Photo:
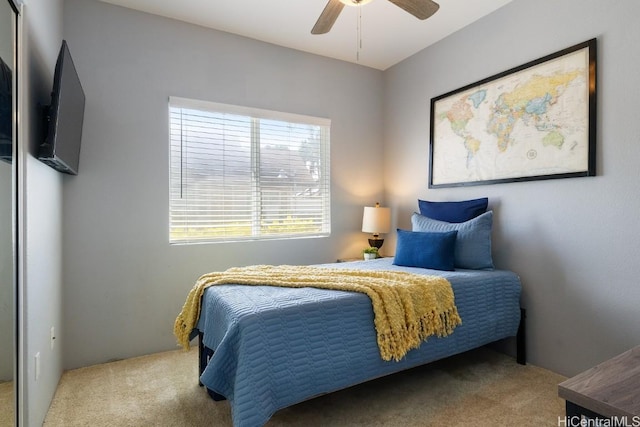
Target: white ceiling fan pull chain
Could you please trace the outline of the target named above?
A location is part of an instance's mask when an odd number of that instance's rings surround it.
[[[360,52],[362,48],[362,8],[361,4],[358,8],[357,29],[357,47],[356,62],[359,62],[360,58]]]

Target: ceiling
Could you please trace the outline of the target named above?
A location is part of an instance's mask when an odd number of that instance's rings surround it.
[[[330,32],[322,35],[312,35],[310,31],[326,4],[327,0],[107,0],[101,0],[108,3],[167,17],[299,50],[355,63],[382,70],[386,69],[512,1],[510,0],[436,0],[441,6],[436,14],[423,22],[386,0],[375,0],[361,8],[361,46],[358,50],[358,7],[345,7]]]

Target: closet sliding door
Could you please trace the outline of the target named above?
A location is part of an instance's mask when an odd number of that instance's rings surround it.
[[[17,112],[18,66],[18,39],[19,9],[17,3],[12,0],[0,0],[0,426],[15,426],[18,421],[17,403],[18,375],[17,353],[18,343],[17,228],[17,204],[18,192],[17,188],[18,160],[18,116]]]

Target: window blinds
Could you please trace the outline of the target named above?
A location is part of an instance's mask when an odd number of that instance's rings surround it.
[[[330,188],[329,163],[330,121],[326,119],[171,97],[169,103],[170,145],[170,243],[185,243],[327,236],[330,232]]]

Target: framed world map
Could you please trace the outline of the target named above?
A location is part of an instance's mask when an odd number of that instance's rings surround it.
[[[596,39],[592,39],[437,97],[431,99],[429,188],[448,187],[559,178],[595,176],[596,102]]]

